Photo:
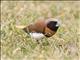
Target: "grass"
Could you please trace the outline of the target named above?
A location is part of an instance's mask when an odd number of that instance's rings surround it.
[[[50,1],[46,2],[40,1],[41,2],[36,1],[38,2],[26,1],[1,1],[1,31],[0,29],[1,33],[1,59],[4,60],[79,60],[80,56],[80,4],[79,0],[78,2],[74,1],[76,2],[58,2],[60,1],[56,2],[57,1],[53,2],[48,2]],[[41,18],[46,18],[48,17],[59,18],[61,21],[61,25],[57,32],[54,36],[49,38],[45,38],[42,40],[43,44],[38,44],[26,34],[23,30],[19,29],[16,28],[15,25],[27,25],[31,23],[36,21],[36,19]],[[49,43],[48,45],[46,44]]]

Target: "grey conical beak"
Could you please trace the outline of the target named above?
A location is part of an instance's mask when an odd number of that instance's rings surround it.
[[[54,19],[54,21],[57,21],[56,27],[58,27],[62,24],[61,23],[60,19]]]
[[[56,25],[56,27],[60,26],[60,21],[58,21]]]

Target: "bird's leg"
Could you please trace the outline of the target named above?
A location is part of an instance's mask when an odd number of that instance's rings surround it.
[[[40,44],[39,40],[36,40],[38,44]]]
[[[35,41],[39,44],[42,44],[42,40],[37,40]]]
[[[49,45],[49,41],[47,39],[46,37],[42,43],[44,47],[45,46]]]

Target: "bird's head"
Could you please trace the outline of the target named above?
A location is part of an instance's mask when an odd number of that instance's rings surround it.
[[[54,19],[52,20],[48,20],[46,24],[45,32],[45,36],[50,37],[54,34],[55,34],[60,25],[60,21],[58,19]]]

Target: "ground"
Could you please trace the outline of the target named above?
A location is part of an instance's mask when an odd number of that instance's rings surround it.
[[[36,1],[38,2],[30,1],[1,1],[1,31],[0,29],[1,33],[1,59],[4,60],[79,60],[80,56],[80,2],[78,1],[71,2],[70,0],[70,2],[66,1],[62,2],[64,1],[50,1],[52,2],[48,1]],[[36,21],[38,18],[41,19],[45,18],[49,18],[51,17],[60,19],[61,23],[61,25],[58,30],[56,34],[53,36],[49,38],[45,38],[42,40],[42,44],[37,44],[35,40],[34,42],[34,39],[31,39],[23,30],[19,29],[18,29],[14,26],[19,25],[27,25],[31,23]]]

